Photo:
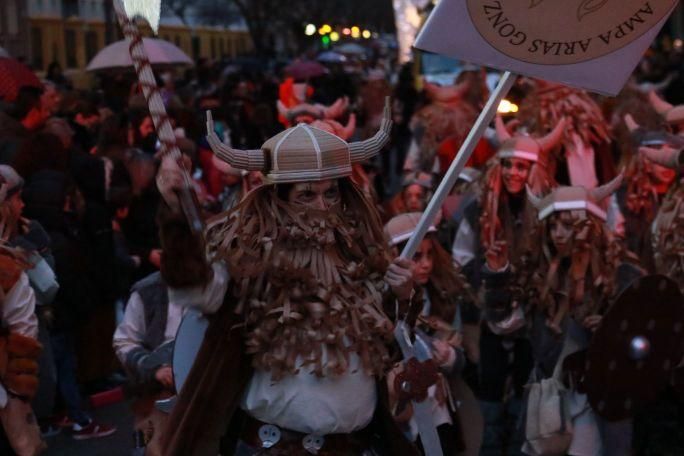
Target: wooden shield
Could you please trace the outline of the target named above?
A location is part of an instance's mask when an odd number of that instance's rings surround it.
[[[623,292],[605,316],[590,345],[586,362],[586,375],[584,386],[593,409],[606,420],[615,421],[632,416],[635,411],[654,400],[670,381],[673,371],[684,355],[684,299],[676,283],[661,274],[640,278]]]

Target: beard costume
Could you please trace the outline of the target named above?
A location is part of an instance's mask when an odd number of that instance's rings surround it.
[[[349,368],[349,352],[357,352],[361,357],[363,369],[370,375],[381,375],[390,360],[385,345],[392,337],[392,324],[382,310],[383,276],[389,262],[377,228],[379,220],[355,185],[348,181],[342,184],[343,198],[349,203],[334,206],[326,212],[295,207],[279,198],[275,187],[263,187],[250,194],[234,214],[222,222],[210,225],[208,248],[227,263],[230,276],[235,282],[232,295],[236,300],[236,312],[244,317],[247,352],[253,356],[255,368],[271,370],[275,382],[288,374],[297,373],[296,358],[301,357],[304,361],[301,368],[309,368],[318,376],[342,374]],[[322,351],[324,345],[327,351],[328,362],[324,365]]]
[[[232,454],[237,446],[259,454],[309,454],[312,444],[320,455],[359,454],[373,446],[372,439],[381,439],[383,450],[391,454],[418,454],[396,426],[386,405],[386,392],[380,381],[391,359],[387,344],[392,335],[392,322],[384,311],[387,296],[384,275],[389,263],[378,213],[349,179],[353,165],[376,155],[389,138],[391,112],[387,103],[380,131],[369,140],[353,143],[315,127],[301,124],[268,139],[261,150],[239,151],[219,141],[209,123],[208,140],[218,157],[239,168],[264,171],[266,185],[249,193],[233,211],[209,221],[204,238],[192,235],[187,224],[178,215],[160,218],[163,245],[162,272],[173,294],[175,289],[208,314],[209,324],[201,347],[169,419],[168,428],[175,432],[165,436],[164,455],[189,455]],[[288,202],[290,184],[337,181],[340,196],[323,211]]]

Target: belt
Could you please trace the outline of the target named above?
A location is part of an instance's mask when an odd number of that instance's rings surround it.
[[[245,414],[243,428],[240,439],[250,446],[258,448],[288,450],[287,454],[341,455],[361,455],[370,448],[370,432],[366,429],[347,434],[331,434],[325,435],[307,434],[282,428],[275,425],[263,422]]]

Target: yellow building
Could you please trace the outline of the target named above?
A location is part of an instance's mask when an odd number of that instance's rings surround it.
[[[5,20],[0,21],[0,47],[4,44],[11,55],[26,60],[37,72],[45,71],[51,62],[57,61],[69,76],[80,80],[88,63],[105,45],[105,0],[2,0]],[[231,58],[248,53],[253,49],[247,29],[235,28],[196,26],[191,27],[174,18],[162,17],[158,36],[174,43],[195,60],[199,58],[219,59],[224,57]],[[118,25],[113,23],[114,39],[122,39]],[[143,27],[147,36],[152,35],[148,27]],[[10,14],[17,19],[8,22]]]

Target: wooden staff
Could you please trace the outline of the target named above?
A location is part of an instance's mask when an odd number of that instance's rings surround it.
[[[183,189],[177,193],[183,211],[193,232],[202,233],[204,225],[200,217],[196,198],[192,189],[192,180],[181,158],[181,153],[161,96],[159,92],[151,65],[145,48],[143,44],[143,38],[133,18],[127,14],[125,0],[113,0],[114,8],[119,23],[123,31],[125,38],[129,44],[129,50],[137,76],[149,109],[161,146],[159,153],[160,157],[170,156],[176,160],[183,171],[185,185]]]

